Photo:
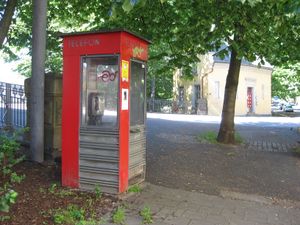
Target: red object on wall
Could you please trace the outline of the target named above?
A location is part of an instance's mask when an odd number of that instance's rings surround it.
[[[128,62],[132,59],[137,59],[143,61],[147,61],[148,57],[148,41],[126,30],[112,30],[106,31],[67,34],[62,35],[63,39],[63,92],[62,115],[62,186],[79,187],[79,143],[81,100],[81,57],[89,55],[119,55],[119,72],[117,76],[119,76],[119,105],[118,109],[119,121],[119,192],[124,192],[128,186],[128,173],[129,151],[129,114],[128,109],[122,109],[122,89],[130,89],[130,76],[123,74],[122,65],[123,60]],[[130,67],[127,72],[130,74]]]
[[[247,90],[247,107],[250,113],[251,111],[252,113],[253,102],[253,98],[252,100],[253,96],[253,89],[252,87],[248,87]]]

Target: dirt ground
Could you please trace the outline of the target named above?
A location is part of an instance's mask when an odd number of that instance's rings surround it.
[[[75,205],[84,210],[87,216],[88,217],[93,215],[96,218],[100,220],[103,215],[113,210],[116,205],[117,199],[108,195],[102,195],[102,197],[97,197],[94,193],[80,192],[77,190],[71,190],[60,186],[59,179],[56,175],[54,166],[43,165],[26,161],[15,166],[15,171],[19,174],[23,174],[27,177],[19,184],[15,185],[14,190],[18,192],[17,202],[11,206],[10,213],[0,213],[0,216],[9,216],[10,219],[1,223],[1,225],[31,225],[54,224],[53,216],[57,209],[66,209],[71,205]]]

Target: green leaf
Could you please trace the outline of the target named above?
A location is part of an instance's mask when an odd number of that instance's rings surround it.
[[[133,9],[133,6],[130,2],[130,0],[125,0],[122,6],[123,10],[128,13],[129,12]]]
[[[142,7],[144,7],[146,4],[147,0],[139,0],[138,4]]]

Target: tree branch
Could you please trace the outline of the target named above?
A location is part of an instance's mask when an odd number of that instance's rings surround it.
[[[1,50],[5,39],[7,36],[12,20],[17,3],[17,0],[8,0],[6,5],[3,17],[0,22],[0,48]]]

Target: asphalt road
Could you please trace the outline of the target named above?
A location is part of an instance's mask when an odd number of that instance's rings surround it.
[[[203,132],[212,131],[218,132],[220,117],[193,115],[151,114],[147,118],[147,165],[146,180],[151,183],[169,187],[218,195],[225,191],[255,194],[275,198],[294,200],[300,201],[300,158],[292,152],[292,147],[299,147],[300,136],[296,129],[300,126],[300,117],[239,117],[235,118],[236,130],[246,143],[253,143],[252,148],[247,148],[247,145],[235,146],[214,145],[207,143],[200,143],[196,137]],[[283,148],[275,148],[276,152],[264,145],[269,143],[276,147],[279,143]],[[255,143],[263,143],[260,147],[256,147]]]

